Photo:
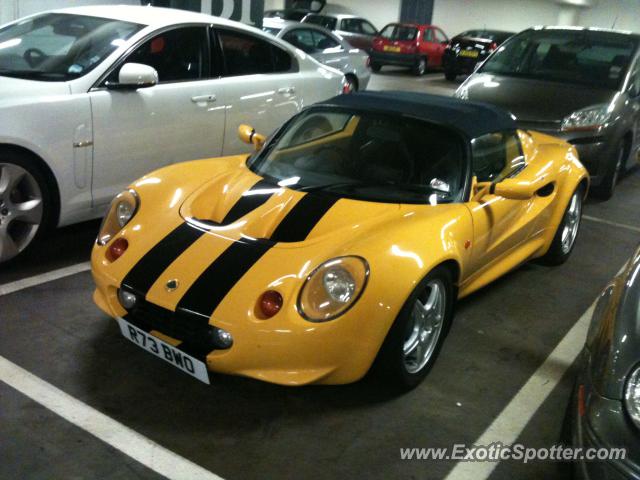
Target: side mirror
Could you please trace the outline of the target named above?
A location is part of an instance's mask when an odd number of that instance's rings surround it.
[[[111,84],[109,88],[124,89],[134,89],[151,87],[157,84],[159,80],[157,71],[152,67],[144,64],[132,63],[125,63],[119,70],[118,84]]]
[[[254,128],[250,126],[245,124],[241,124],[238,128],[238,136],[243,142],[253,146],[257,150],[261,149],[264,144],[267,138],[263,135],[256,133]]]
[[[494,184],[490,188],[490,192],[505,198],[515,200],[526,200],[531,198],[535,195],[537,191],[551,183],[537,180],[535,181],[529,181],[512,178],[508,178]]]

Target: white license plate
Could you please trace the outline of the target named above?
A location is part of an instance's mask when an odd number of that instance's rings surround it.
[[[205,383],[209,384],[209,378],[206,366],[203,362],[181,351],[169,344],[149,334],[138,328],[121,318],[117,318],[118,323],[123,336],[135,344],[171,364],[177,368]]]

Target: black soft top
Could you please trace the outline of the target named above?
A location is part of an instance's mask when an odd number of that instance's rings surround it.
[[[314,105],[319,106],[334,106],[367,111],[384,112],[409,116],[454,129],[461,132],[471,139],[490,133],[507,130],[516,130],[517,126],[512,115],[504,110],[485,103],[466,101],[454,98],[420,93],[392,91],[376,92],[370,91],[337,96]]]

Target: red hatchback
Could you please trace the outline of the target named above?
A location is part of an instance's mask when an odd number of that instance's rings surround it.
[[[392,23],[384,27],[381,32],[373,41],[371,56],[371,64],[373,71],[377,72],[385,65],[396,65],[410,67],[416,75],[423,75],[428,68],[441,68],[444,51],[449,39],[440,28],[432,25],[423,25]]]

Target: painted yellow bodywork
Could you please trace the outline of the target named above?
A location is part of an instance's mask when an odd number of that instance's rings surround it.
[[[446,262],[455,270],[459,297],[466,296],[528,260],[541,256],[548,250],[570,198],[581,182],[588,186],[588,176],[573,147],[557,139],[538,133],[519,132],[527,166],[514,179],[524,185],[536,185],[551,177],[556,185],[551,195],[513,201],[490,193],[465,203],[433,205],[375,203],[342,198],[321,219],[304,242],[280,244],[268,251],[235,285],[213,313],[210,323],[231,332],[235,340],[232,349],[213,351],[206,359],[208,368],[216,372],[241,375],[285,385],[350,383],[362,378],[369,369],[393,321],[417,283],[435,267]],[[95,245],[92,255],[92,270],[97,287],[93,296],[98,306],[111,317],[125,315],[115,296],[123,278],[139,259],[187,217],[221,219],[242,193],[260,178],[245,167],[245,155],[177,164],[147,175],[130,186],[137,191],[142,204],[134,218],[115,238],[125,237],[130,245],[124,256],[112,263],[105,258],[106,246]],[[207,266],[241,234],[257,238],[267,237],[305,193],[283,188],[260,207],[227,228],[203,235],[169,266],[150,289],[145,299],[170,311]],[[353,254],[366,258],[370,267],[369,283],[357,303],[343,315],[324,324],[305,321],[296,310],[296,299],[305,278],[314,268],[330,258]],[[285,302],[280,312],[266,321],[256,315],[258,296],[270,288],[280,292]],[[179,278],[179,288],[169,293],[164,287],[168,280]]]

